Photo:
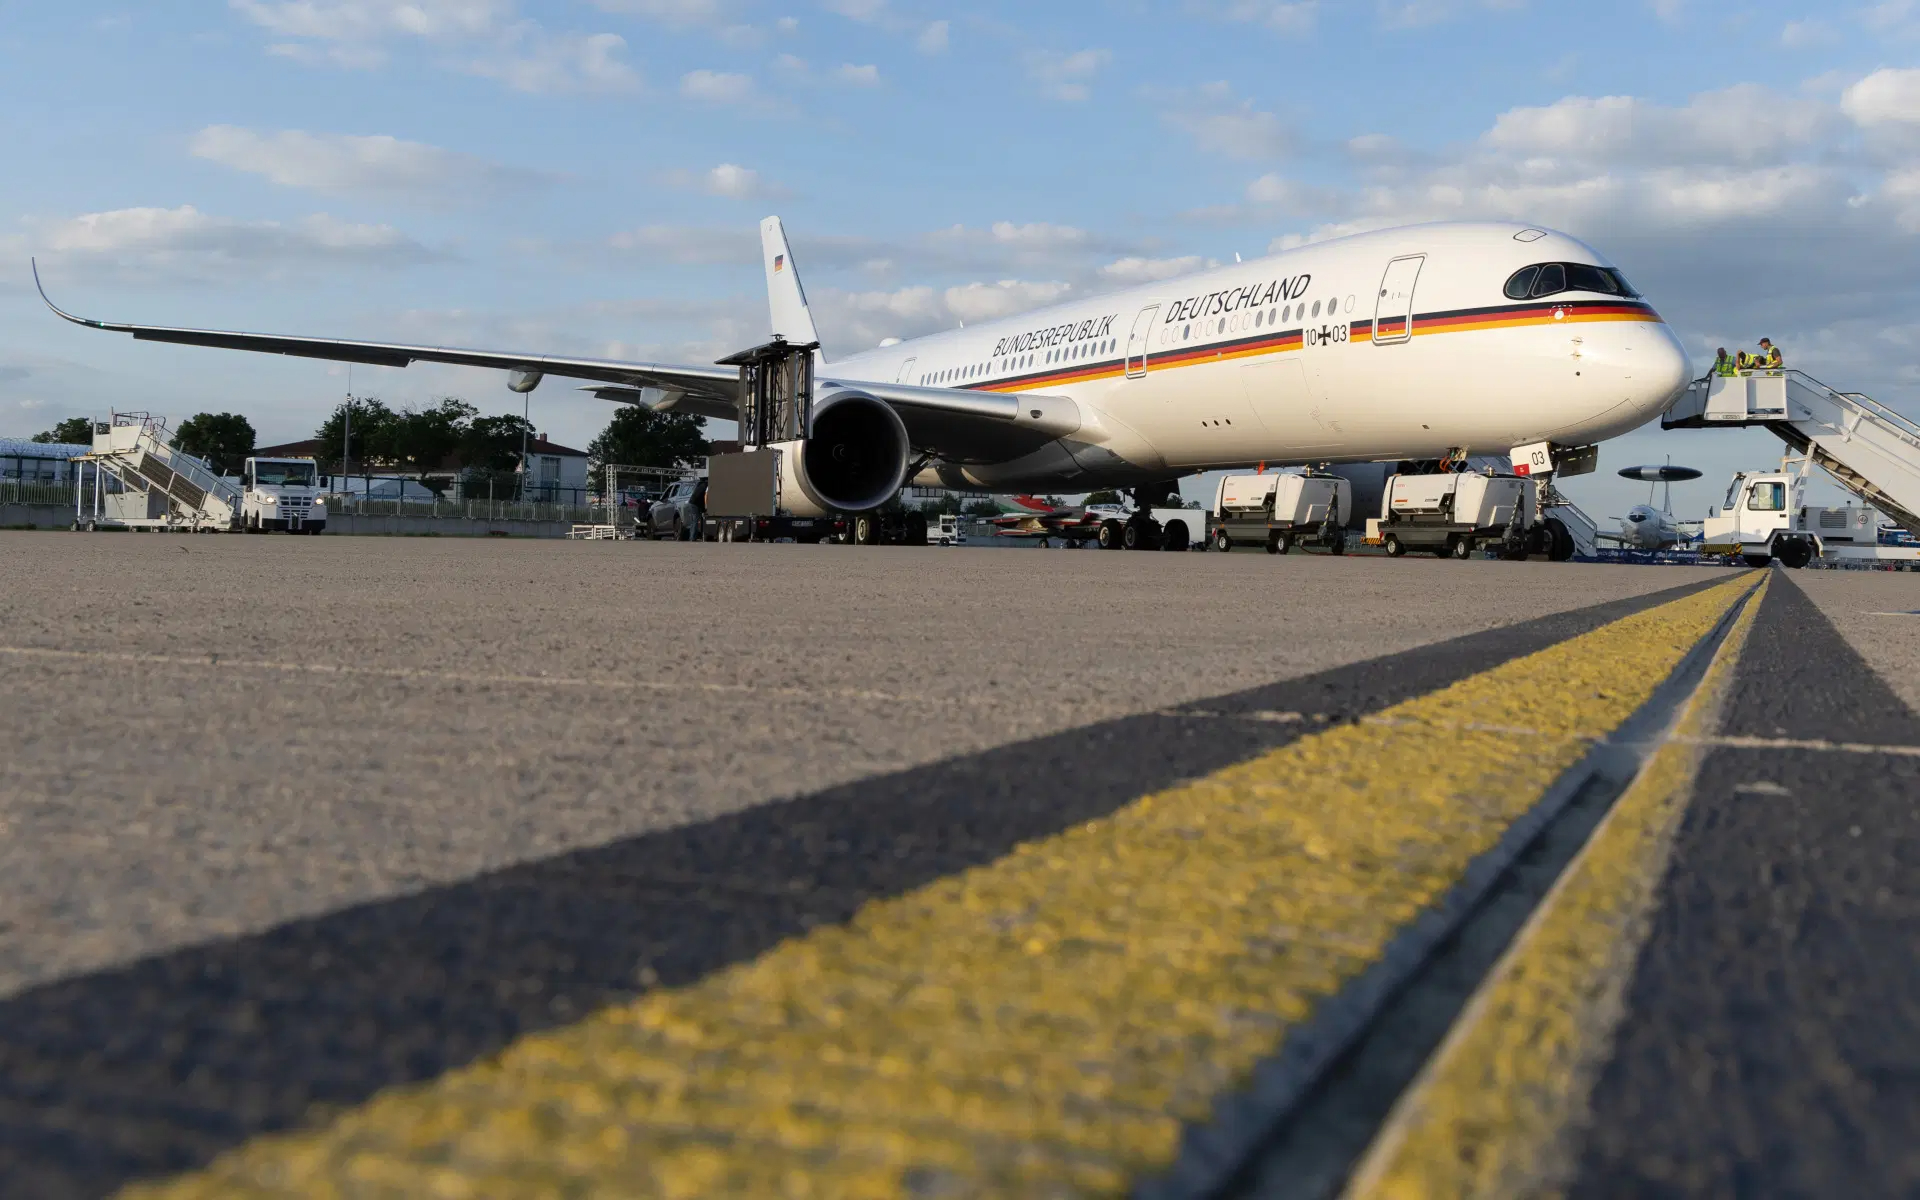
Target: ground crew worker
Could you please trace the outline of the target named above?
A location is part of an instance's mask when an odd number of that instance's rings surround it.
[[[1780,350],[1767,338],[1763,337],[1759,342],[1761,354],[1757,356],[1758,365],[1768,369],[1781,369],[1783,365],[1783,357]]]
[[[1717,355],[1711,370],[1714,375],[1730,377],[1734,375],[1736,370],[1735,362],[1724,347],[1717,349]]]
[[[1754,356],[1750,352],[1743,350],[1736,353],[1735,361],[1736,369],[1742,371],[1750,369],[1753,365]]]

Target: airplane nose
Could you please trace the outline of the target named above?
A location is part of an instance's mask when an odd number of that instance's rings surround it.
[[[1655,336],[1644,340],[1647,344],[1633,352],[1628,367],[1637,402],[1649,415],[1664,410],[1693,378],[1690,360],[1682,344],[1666,325],[1659,325],[1652,331]]]

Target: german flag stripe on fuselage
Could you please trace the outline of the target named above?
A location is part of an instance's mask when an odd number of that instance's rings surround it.
[[[1664,323],[1652,306],[1636,300],[1569,300],[1490,306],[1415,314],[1412,320],[1412,337],[1570,322],[1633,321]],[[1308,327],[1297,327],[1285,330],[1270,330],[1243,337],[1149,352],[1149,368],[1155,371],[1195,364],[1261,356],[1302,349]],[[1021,392],[1124,375],[1126,360],[1110,356],[1066,364],[1049,364],[1048,369],[958,386],[955,390]],[[1371,345],[1375,334],[1373,318],[1347,319],[1349,345]],[[1379,336],[1397,339],[1404,333],[1405,318],[1384,318],[1379,321]]]

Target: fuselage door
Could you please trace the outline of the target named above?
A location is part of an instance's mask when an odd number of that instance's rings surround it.
[[[917,365],[917,357],[910,357],[902,366],[896,379],[897,384],[912,384],[916,382],[914,375]]]
[[[1128,340],[1126,354],[1125,371],[1127,378],[1138,378],[1146,375],[1149,355],[1149,343],[1161,305],[1154,302],[1145,307],[1136,315]]]
[[[1394,259],[1388,264],[1378,292],[1372,338],[1377,345],[1404,342],[1410,339],[1415,287],[1424,261],[1424,255],[1410,255]]]

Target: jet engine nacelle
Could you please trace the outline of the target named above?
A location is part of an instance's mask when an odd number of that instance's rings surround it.
[[[824,516],[834,512],[856,513],[876,509],[894,497],[905,482],[912,451],[904,424],[891,406],[866,393],[848,390],[833,393],[815,402],[811,439],[781,443],[781,493],[783,507],[796,516]]]

